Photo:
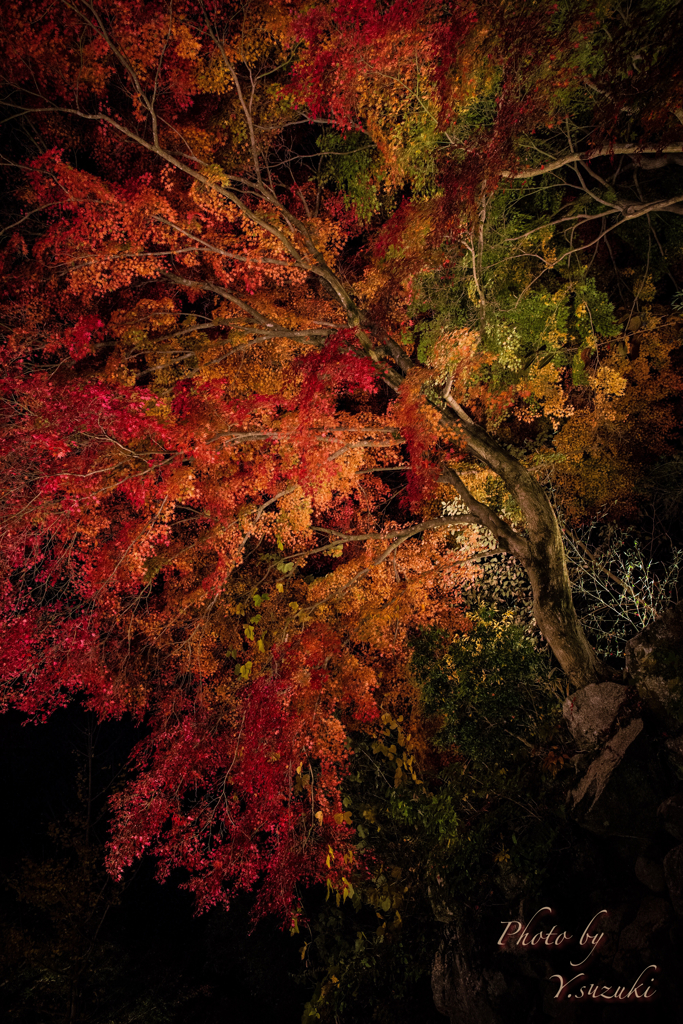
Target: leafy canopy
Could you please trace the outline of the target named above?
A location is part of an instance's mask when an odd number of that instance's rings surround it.
[[[374,735],[382,714],[403,715],[423,757],[430,740],[409,669],[411,636],[436,627],[452,638],[489,628],[467,616],[463,595],[482,573],[479,557],[486,551],[469,430],[472,418],[539,476],[550,472],[570,514],[580,518],[614,499],[617,514],[634,506],[637,477],[653,455],[673,452],[680,381],[678,322],[659,308],[676,255],[681,84],[659,30],[680,16],[679,5],[648,4],[624,24],[609,4],[373,2],[237,4],[130,0],[8,1],[0,16],[4,175],[2,327],[3,576],[0,659],[4,701],[39,719],[77,696],[101,717],[133,716],[144,729],[127,786],[116,798],[108,866],[116,875],[146,850],[159,857],[160,877],[183,865],[202,908],[259,885],[258,913],[271,910],[297,925],[297,883],[319,882],[346,896],[359,838],[342,805],[341,784],[351,769],[350,734]],[[489,488],[482,500],[507,538],[523,530],[514,499]],[[471,504],[444,518],[458,468],[472,485]],[[505,682],[491,720],[504,721],[523,700],[515,683]],[[468,743],[462,694],[450,711],[457,743]],[[619,325],[628,306],[644,333],[626,345]],[[628,75],[620,63],[634,36],[642,40],[642,59]],[[645,268],[637,255],[646,223],[649,249]]]

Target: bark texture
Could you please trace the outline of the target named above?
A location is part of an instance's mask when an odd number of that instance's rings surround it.
[[[534,600],[533,611],[538,626],[574,687],[579,688],[614,677],[612,670],[601,662],[588,642],[575,610],[560,527],[549,500],[542,487],[527,469],[480,428],[449,395],[446,399],[451,411],[450,421],[465,433],[469,450],[500,477],[521,508],[525,519],[528,536],[522,537],[505,524],[493,511],[474,499],[456,473],[451,468],[444,472],[443,479],[451,482],[466,505],[494,535],[499,545],[519,560],[529,576]]]

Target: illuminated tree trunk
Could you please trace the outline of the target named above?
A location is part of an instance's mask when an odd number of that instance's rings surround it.
[[[500,477],[521,508],[527,529],[527,538],[516,533],[491,509],[474,498],[456,472],[448,467],[440,479],[454,486],[461,499],[485,527],[491,531],[500,547],[516,557],[526,570],[532,588],[534,617],[541,632],[550,646],[562,669],[576,688],[614,678],[614,671],[599,659],[587,639],[575,610],[561,532],[555,514],[544,490],[528,470],[476,423],[450,394],[450,383],[442,393],[447,406],[443,421],[448,428],[458,434],[464,433],[469,451]],[[384,375],[392,387],[415,365],[402,350],[380,327],[373,330],[397,369]],[[371,355],[377,361],[377,352]]]
[[[446,402],[457,417],[457,423],[466,435],[469,450],[500,477],[521,508],[525,518],[527,536],[523,537],[508,526],[489,508],[473,498],[458,475],[453,470],[447,469],[442,479],[452,483],[467,506],[493,534],[500,547],[516,557],[527,571],[533,594],[533,612],[538,626],[573,685],[578,688],[613,677],[613,671],[600,660],[586,638],[574,606],[561,531],[552,507],[542,487],[522,464],[502,448],[468,416],[464,409],[446,393]],[[451,427],[455,426],[454,418],[449,417]]]

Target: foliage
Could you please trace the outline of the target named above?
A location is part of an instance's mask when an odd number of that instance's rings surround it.
[[[455,743],[464,757],[480,757],[483,747],[490,747],[483,724],[497,731],[518,718],[533,732],[538,728],[535,702],[530,700],[529,682],[540,669],[536,651],[512,620],[511,611],[500,617],[484,610],[474,613],[471,631],[454,639],[444,658],[439,660],[439,675],[424,684],[424,697],[427,710],[445,715],[445,722],[438,734],[436,741],[444,745]],[[510,752],[519,741],[515,733],[510,732],[511,744],[498,735],[501,751]],[[527,682],[526,693],[509,682],[516,677]],[[548,710],[541,703],[540,714]]]
[[[681,572],[683,568],[683,553],[679,548],[662,546],[654,553],[645,535],[634,526],[620,527],[610,523],[594,523],[590,529],[576,533],[565,527],[568,562],[575,595],[583,623],[596,648],[608,656],[619,658],[627,641],[645,628],[681,598]]]
[[[362,133],[352,132],[344,135],[337,132],[330,131],[322,133],[317,142],[323,153],[327,153],[324,166],[319,176],[321,186],[330,183],[343,195],[345,205],[352,208],[361,223],[369,221],[375,214],[379,213],[382,205],[382,187],[379,178],[380,170],[373,147],[369,144]]]
[[[17,840],[18,849],[25,851],[23,858],[11,861],[5,848],[0,957],[3,979],[1,999],[3,1019],[25,1024],[38,1020],[58,1024],[66,1019],[94,1024],[130,1024],[141,1019],[156,1024],[173,1021],[192,994],[183,978],[170,979],[164,968],[150,977],[122,940],[121,929],[112,925],[127,897],[126,886],[113,881],[105,869],[106,797],[123,769],[123,744],[113,725],[100,729],[93,716],[77,707],[70,709],[68,722],[52,723],[52,744],[59,735],[61,757],[47,755],[52,779],[41,778],[50,795],[38,792],[28,795],[35,814],[30,831]],[[35,808],[43,802],[50,807],[51,819],[43,835]],[[69,810],[55,818],[52,802],[56,793]],[[70,754],[76,755],[79,765],[75,779],[70,774]]]
[[[643,54],[630,76],[616,65],[643,26],[643,15],[606,4],[375,2],[268,3],[255,7],[179,0],[9,0],[0,15],[1,101],[8,125],[0,167],[7,196],[2,215],[2,487],[1,700],[39,720],[79,696],[102,719],[130,714],[147,730],[131,759],[131,781],[114,799],[108,868],[117,877],[147,850],[158,857],[160,878],[183,865],[201,910],[257,889],[256,915],[273,911],[295,930],[302,914],[297,885],[319,884],[346,895],[360,836],[342,804],[351,736],[374,736],[380,713],[411,716],[410,735],[423,753],[432,741],[410,679],[411,636],[466,636],[466,608],[494,538],[529,571],[537,616],[560,663],[582,683],[600,670],[564,592],[560,619],[539,600],[538,566],[562,584],[566,576],[561,544],[543,546],[557,522],[535,479],[551,479],[572,522],[609,506],[612,517],[634,515],[643,476],[654,455],[673,455],[679,437],[680,319],[666,307],[681,251],[678,235],[681,83],[657,31],[642,32]],[[466,717],[497,722],[498,761],[511,756],[510,786],[524,789],[548,712],[532,654],[507,618],[499,638],[475,615],[483,653],[456,642],[448,677],[422,665],[429,692],[476,773],[481,864],[489,843],[532,834],[545,791],[541,772],[516,830],[505,816],[507,775],[491,779]],[[500,691],[478,691],[465,661],[479,659]],[[680,16],[680,5],[646,4],[653,25]],[[529,519],[530,494],[545,516],[541,526]],[[439,790],[433,815],[451,818]],[[487,481],[478,480],[473,457],[488,465]],[[511,715],[524,726],[509,747]],[[464,768],[453,791],[464,799]],[[481,810],[496,793],[496,813]],[[408,808],[402,828],[417,827]]]
[[[440,931],[435,931],[435,919],[454,914],[461,905],[478,906],[524,894],[532,897],[544,876],[552,848],[562,830],[566,762],[570,753],[559,734],[559,696],[535,647],[513,623],[511,614],[475,613],[470,630],[452,638],[436,629],[414,639],[413,671],[433,738],[422,755],[403,719],[384,712],[376,739],[354,737],[352,769],[344,782],[344,806],[356,827],[359,854],[373,853],[369,874],[353,873],[350,898],[326,903],[301,951],[307,974],[317,985],[304,1020],[410,1020],[416,984],[429,973]]]
[[[421,685],[426,712],[440,716],[436,745],[450,752],[451,764],[445,772],[445,788],[438,797],[457,808],[459,823],[450,852],[439,869],[442,897],[447,904],[459,899],[486,901],[495,884],[503,889],[519,887],[531,893],[544,874],[549,849],[561,825],[562,783],[558,772],[567,760],[567,751],[559,732],[561,695],[533,643],[514,622],[512,609],[503,614],[483,609],[473,614],[471,630],[450,640],[439,631],[426,633],[416,645],[414,669]]]
[[[480,551],[474,558],[479,570],[464,591],[465,604],[469,611],[475,611],[482,606],[502,612],[512,610],[514,626],[524,625],[526,634],[537,644],[542,638],[534,627],[532,595],[528,580],[523,568],[515,558],[497,547],[491,534],[481,526],[474,525],[454,532],[452,543],[461,548],[469,542],[475,544]],[[516,526],[521,526],[522,520],[520,509],[499,478],[487,471],[474,470],[460,472],[471,493]],[[445,515],[453,516],[464,511],[465,505],[459,499],[444,504],[443,511]]]
[[[455,829],[455,813],[445,814],[446,802],[433,800],[416,770],[418,748],[402,717],[384,713],[375,737],[353,736],[352,768],[344,784],[344,805],[357,830],[359,858],[371,851],[366,872],[353,872],[351,894],[346,900],[334,900],[328,891],[326,902],[311,923],[310,935],[301,950],[304,973],[314,991],[303,1020],[332,1020],[341,1015],[344,1020],[410,1020],[418,1008],[415,1002],[419,983],[427,979],[439,936],[424,881],[431,878]]]

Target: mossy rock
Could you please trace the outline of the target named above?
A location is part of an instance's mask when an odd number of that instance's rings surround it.
[[[647,676],[638,680],[636,684],[639,695],[650,712],[659,719],[669,724],[683,724],[683,694],[681,677],[666,678],[661,676]]]
[[[678,726],[683,724],[683,602],[679,602],[627,643],[625,651],[626,671],[648,710],[663,723]]]

